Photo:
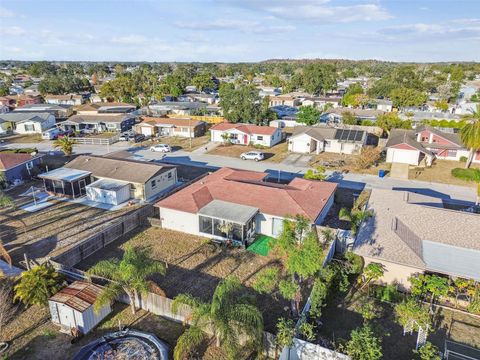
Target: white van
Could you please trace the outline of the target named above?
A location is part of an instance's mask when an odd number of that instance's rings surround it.
[[[58,138],[58,136],[62,131],[58,128],[52,128],[47,130],[42,133],[42,139],[47,140],[53,140]]]

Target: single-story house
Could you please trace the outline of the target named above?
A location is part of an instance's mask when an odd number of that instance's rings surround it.
[[[210,128],[211,138],[211,142],[225,142],[224,134],[228,134],[228,141],[234,144],[249,145],[251,144],[269,147],[273,146],[282,140],[282,133],[281,129],[267,126],[262,126],[240,123],[233,124],[233,123],[224,122],[217,124]]]
[[[286,185],[266,181],[268,174],[259,172],[222,168],[184,188],[155,204],[159,211],[159,216],[162,227],[187,233],[219,239],[230,238],[245,244],[251,241],[257,233],[275,237],[281,233],[283,226],[283,220],[289,216],[303,215],[313,224],[321,224],[333,203],[337,184],[329,182],[322,182],[296,178]],[[221,230],[226,223],[232,224],[231,234],[226,234]]]
[[[145,201],[149,201],[175,186],[177,179],[176,167],[172,165],[160,164],[156,163],[95,156],[80,156],[65,165],[64,168],[79,170],[89,172],[91,175],[92,183],[87,185],[94,188],[107,190],[103,193],[98,191],[103,199],[91,199],[96,201],[105,202],[110,196],[107,192],[112,190],[114,182],[117,187],[118,199],[112,199],[112,202],[124,199],[124,186],[128,184],[129,192],[129,197],[125,200],[132,199],[136,199]],[[94,183],[98,180],[105,180],[105,182]],[[91,191],[92,196],[96,191]]]
[[[55,116],[56,120],[69,118],[73,113],[73,106],[69,105],[44,104],[30,104],[22,107],[17,107],[14,111],[14,113],[21,112],[46,112],[50,113]]]
[[[50,104],[59,105],[65,105],[76,106],[81,105],[85,102],[85,98],[81,95],[73,94],[68,94],[66,95],[46,95],[44,98],[46,103]]]
[[[142,117],[143,121],[135,126],[135,131],[146,136],[167,136],[192,137],[198,137],[204,135],[206,130],[206,122],[195,120],[189,118],[147,117]]]
[[[375,262],[383,264],[386,271],[381,282],[398,284],[403,288],[409,288],[408,278],[416,273],[432,272],[479,281],[480,277],[480,215],[468,212],[446,209],[441,199],[409,192],[379,189],[373,189],[366,207],[375,214],[360,228],[353,246],[353,251],[364,258],[366,263]]]
[[[136,106],[131,104],[124,103],[106,102],[100,102],[96,103],[89,103],[79,106],[76,110],[77,115],[98,115],[121,114],[125,114],[130,113],[136,110]]]
[[[30,178],[32,174],[31,172],[34,167],[42,163],[43,155],[33,155],[22,153],[18,153],[0,152],[0,173],[2,173],[5,179],[8,183],[12,183],[16,180],[24,180]]]
[[[167,101],[165,102],[161,102],[148,106],[148,113],[161,116],[172,113],[172,114],[185,115],[194,115],[200,110],[207,109],[208,104],[204,103],[205,102],[193,101],[178,102],[174,101]]]
[[[43,98],[39,95],[8,95],[1,98],[0,101],[1,102],[8,106],[12,108],[17,107],[21,107],[30,104],[39,104],[43,103]]]
[[[135,122],[135,117],[129,114],[118,114],[100,115],[74,115],[57,125],[66,130],[70,130],[88,132],[99,132],[112,131],[123,132],[131,129]]]
[[[86,186],[92,182],[91,176],[91,172],[61,167],[38,175],[43,181],[45,191],[50,194],[61,197],[65,197],[75,199],[86,195]]]
[[[288,106],[295,107],[300,105],[300,99],[289,96],[280,95],[278,96],[273,96],[269,98],[269,106],[272,107],[282,105]]]
[[[390,135],[386,144],[387,153],[386,158],[386,162],[393,162],[404,163],[416,166],[430,166],[432,162],[435,158],[447,160],[453,160],[458,161],[463,156],[468,157],[469,151],[463,146],[457,133],[448,133],[429,126],[424,125],[418,127],[414,130],[395,129],[391,131]],[[480,152],[477,152],[474,157],[473,162],[480,162]]]
[[[318,154],[322,152],[330,152],[344,154],[358,154],[367,142],[367,132],[362,130],[344,129],[340,129],[325,127],[318,127],[313,126],[309,127],[296,127],[294,133],[288,140],[288,149],[290,152],[303,153],[313,153]]]
[[[338,97],[307,97],[302,100],[302,106],[313,106],[318,108],[322,108],[326,105],[329,104],[334,108],[336,108],[340,106],[342,98]]]
[[[14,133],[21,134],[40,134],[46,130],[54,127],[56,123],[55,116],[48,112],[9,112],[11,113],[0,114],[0,122],[10,123],[9,128],[13,130]]]
[[[70,334],[72,328],[76,328],[81,334],[87,334],[107,316],[112,312],[110,304],[106,304],[99,309],[99,311],[94,311],[94,304],[97,299],[103,290],[103,287],[89,282],[81,281],[75,281],[55,294],[48,300],[52,323],[60,326],[61,331]]]
[[[343,116],[345,113],[349,113],[353,115],[356,119],[361,120],[365,120],[376,121],[377,116],[384,114],[385,112],[380,110],[370,109],[358,109],[342,107],[333,108],[328,110],[323,114],[321,115],[320,120],[324,122],[342,123]]]
[[[391,100],[385,99],[374,99],[372,104],[377,110],[387,112],[392,112],[393,108],[393,103]]]

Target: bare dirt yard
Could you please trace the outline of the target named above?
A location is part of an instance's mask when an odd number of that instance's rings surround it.
[[[265,156],[265,160],[273,162],[281,162],[289,155],[288,150],[288,144],[284,141],[270,148],[260,149],[253,146],[237,145],[220,145],[209,152],[209,154],[214,155],[226,156],[230,157],[239,158],[242,153],[250,151],[259,151],[263,152]]]
[[[15,208],[0,209],[0,239],[16,264],[23,259],[25,252],[30,259],[41,259],[45,257],[58,255],[81,240],[95,233],[100,229],[106,227],[111,222],[127,212],[131,211],[137,207],[128,207],[115,211],[109,211],[85,206],[67,201],[49,200],[53,205],[33,213],[22,210],[22,206],[33,202],[32,196],[18,196],[26,191],[33,185],[38,188],[42,188],[42,184],[38,182],[31,182],[9,191],[7,195],[13,198],[15,203]]]
[[[359,155],[352,155],[332,153],[324,153],[326,152],[313,156],[310,162],[310,166],[314,167],[317,166],[324,166],[328,170],[343,171],[366,174],[374,175],[378,174],[379,170],[384,170],[388,173],[392,165],[384,162],[380,162],[376,165],[366,169],[357,169],[356,162]]]
[[[409,178],[413,180],[418,180],[430,182],[437,182],[455,185],[459,185],[466,186],[475,187],[476,183],[467,181],[453,177],[451,174],[451,170],[455,168],[465,168],[465,163],[461,162],[446,160],[435,160],[432,166],[427,168],[411,168],[409,174]],[[480,169],[480,164],[472,164],[470,167]]]
[[[76,266],[84,271],[102,259],[121,258],[126,245],[151,247],[151,256],[158,261],[165,261],[168,265],[166,276],[158,276],[153,279],[163,290],[170,299],[181,293],[189,293],[206,301],[210,300],[216,287],[220,280],[230,275],[237,276],[245,287],[245,294],[254,296],[258,307],[262,311],[267,331],[273,332],[278,318],[282,316],[289,316],[289,303],[277,295],[259,295],[250,288],[256,274],[262,269],[269,266],[280,266],[280,259],[271,251],[268,256],[262,256],[241,248],[216,248],[206,243],[208,239],[170,230],[151,227],[124,242],[116,241]]]
[[[20,135],[18,134],[16,135],[12,135],[6,136],[1,138],[1,141],[5,143],[30,143],[28,144],[34,143],[38,143],[44,141],[41,136],[41,134],[24,135]]]
[[[192,138],[190,144],[190,139],[182,137],[174,136],[164,136],[150,140],[145,141],[136,145],[143,146],[151,146],[155,144],[165,144],[170,145],[173,151],[181,150],[186,151],[192,151],[204,146],[209,143],[210,139],[210,135],[204,135],[204,136]]]

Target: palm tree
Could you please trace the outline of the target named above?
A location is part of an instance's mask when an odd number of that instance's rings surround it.
[[[351,230],[353,235],[355,235],[363,222],[364,221],[371,217],[373,214],[371,211],[367,210],[355,210],[349,211],[349,210],[345,208],[341,208],[340,212],[339,213],[339,219],[347,221],[351,223]]]
[[[87,271],[88,275],[96,275],[111,280],[98,297],[94,305],[94,309],[98,311],[106,304],[110,303],[120,296],[124,291],[129,298],[132,314],[136,313],[135,303],[139,293],[146,294],[149,290],[147,278],[156,273],[165,275],[166,271],[166,264],[151,259],[148,255],[151,249],[127,246],[121,260],[113,258],[101,261]]]
[[[240,349],[239,337],[244,335],[258,345],[261,343],[263,331],[263,319],[259,310],[238,294],[241,287],[240,281],[234,277],[227,277],[218,284],[210,303],[206,303],[188,294],[179,294],[172,303],[172,312],[177,313],[180,305],[186,305],[191,307],[189,318],[191,325],[178,339],[174,352],[175,360],[181,359],[193,349],[202,343],[206,336],[206,332],[213,333],[217,347],[222,346],[229,358],[236,359]]]
[[[60,290],[63,286],[63,276],[57,273],[53,267],[45,264],[35,266],[31,269],[22,273],[19,283],[14,287],[15,295],[14,299],[19,299],[24,303],[28,305],[34,305],[45,306],[48,302],[48,298]]]
[[[61,138],[57,138],[53,143],[54,148],[60,148],[64,153],[67,157],[73,153],[73,148],[75,141],[68,136],[65,136]]]
[[[473,160],[475,154],[480,148],[480,104],[477,104],[477,111],[472,110],[470,115],[465,116],[465,119],[469,121],[460,131],[460,137],[463,144],[470,149],[468,159],[465,165],[465,168],[469,168]]]

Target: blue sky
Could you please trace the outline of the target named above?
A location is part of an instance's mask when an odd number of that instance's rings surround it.
[[[256,61],[274,58],[327,58],[372,59],[399,61],[480,61],[480,0],[368,0],[362,1],[346,0],[121,0],[0,0],[0,59],[39,60],[128,61]]]

